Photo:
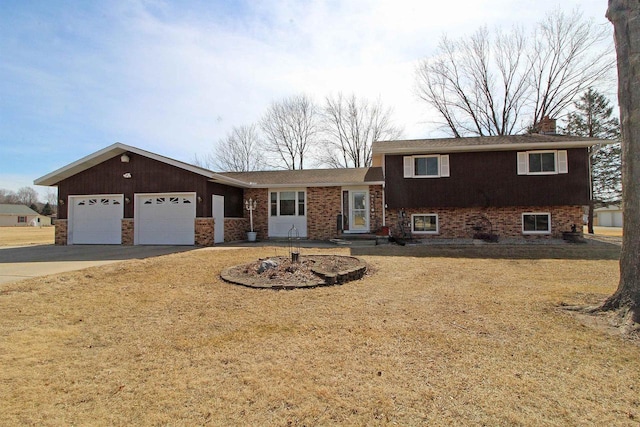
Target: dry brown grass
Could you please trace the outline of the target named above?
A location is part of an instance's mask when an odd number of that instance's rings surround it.
[[[597,235],[609,236],[622,237],[623,233],[623,229],[622,228],[614,227],[604,227],[594,226],[594,234]]]
[[[638,345],[587,326],[557,307],[561,303],[595,303],[615,290],[619,268],[616,260],[517,259],[363,256],[376,272],[362,280],[335,287],[287,291],[255,290],[224,283],[217,277],[223,268],[284,251],[273,247],[238,250],[200,250],[144,260],[136,260],[5,285],[0,288],[0,423],[15,425],[487,425],[637,425],[640,414]],[[348,253],[347,249],[312,250],[316,253]]]
[[[0,246],[16,246],[38,244],[53,244],[55,229],[52,225],[48,227],[0,227]]]

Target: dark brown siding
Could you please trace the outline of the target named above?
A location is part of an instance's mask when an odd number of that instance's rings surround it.
[[[228,186],[212,182],[208,182],[208,197],[209,203],[211,206],[212,195],[220,195],[225,197],[224,204],[224,216],[228,218],[239,218],[243,217],[243,196],[244,190],[240,188]]]
[[[58,195],[60,199],[65,201],[65,205],[59,206],[58,217],[62,219],[67,219],[67,203],[69,195],[98,194],[122,194],[132,202],[125,204],[125,218],[133,218],[134,212],[134,193],[196,192],[203,200],[197,203],[196,212],[197,217],[211,217],[211,194],[223,194],[227,190],[231,195],[243,190],[230,187],[225,191],[226,186],[218,184],[214,186],[208,185],[207,177],[142,156],[135,154],[129,154],[130,159],[128,163],[121,162],[119,155],[64,180],[58,184]],[[228,205],[231,213],[233,209],[234,197],[229,196],[229,202],[225,196],[225,216]],[[131,178],[127,179],[122,176],[126,173],[131,173]]]
[[[460,153],[450,153],[450,177],[442,178],[403,178],[403,156],[385,156],[386,189],[385,200],[389,209],[428,207],[483,207],[584,205],[588,204],[589,198],[588,154],[586,148],[568,149],[568,174],[542,175],[517,175],[517,151]]]

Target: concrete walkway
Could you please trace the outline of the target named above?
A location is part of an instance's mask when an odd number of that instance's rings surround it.
[[[80,269],[107,264],[130,259],[140,259],[196,249],[196,246],[130,246],[108,245],[80,245],[66,246],[44,245],[33,245],[31,246],[7,247],[0,247],[0,284],[18,281],[24,279]]]

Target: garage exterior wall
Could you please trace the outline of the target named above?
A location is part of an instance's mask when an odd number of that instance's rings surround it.
[[[134,216],[136,199],[135,195],[159,193],[196,193],[195,244],[206,246],[213,245],[214,222],[212,217],[212,194],[225,196],[225,217],[243,217],[242,208],[244,189],[208,181],[207,177],[154,159],[133,153],[128,153],[129,162],[122,162],[119,155],[72,176],[58,183],[58,199],[62,201],[58,205],[58,219],[56,223],[56,233],[55,244],[66,245],[68,241],[69,196],[86,195],[123,194],[124,200],[124,217],[121,224],[122,245],[133,245],[135,238]],[[237,233],[232,226],[229,232],[234,238]]]

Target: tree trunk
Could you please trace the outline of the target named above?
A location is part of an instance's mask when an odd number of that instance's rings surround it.
[[[640,2],[636,0],[609,0],[607,18],[613,23],[616,48],[618,72],[618,90],[620,110],[622,145],[622,174],[624,225],[623,241],[620,262],[620,278],[618,289],[602,306],[602,310],[628,310],[632,321],[640,324],[640,74]]]

